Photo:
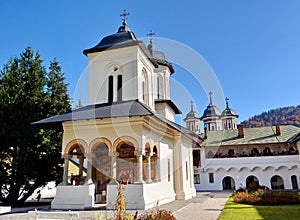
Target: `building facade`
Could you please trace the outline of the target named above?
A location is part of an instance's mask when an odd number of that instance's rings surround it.
[[[213,105],[210,93],[210,105],[205,109],[202,118],[204,125],[204,133],[201,135],[204,140],[200,145],[194,145],[193,158],[195,187],[197,191],[234,189],[244,188],[253,183],[266,186],[272,189],[299,189],[300,167],[300,157],[299,153],[300,145],[300,128],[290,125],[253,128],[245,128],[241,125],[236,125],[236,118],[239,116],[230,108],[226,97],[226,108],[221,115],[218,108]]]

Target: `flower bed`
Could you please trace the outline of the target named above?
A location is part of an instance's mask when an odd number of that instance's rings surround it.
[[[299,192],[287,191],[274,191],[267,189],[257,189],[256,191],[250,192],[247,191],[235,192],[233,196],[233,200],[238,203],[256,205],[283,205],[300,204],[300,197],[298,193]]]

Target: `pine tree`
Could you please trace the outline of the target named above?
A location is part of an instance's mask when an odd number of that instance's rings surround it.
[[[31,125],[32,122],[40,120],[49,116],[64,112],[70,110],[69,97],[67,93],[67,86],[64,82],[64,76],[57,61],[51,62],[49,74],[42,65],[42,61],[39,53],[35,53],[30,46],[21,53],[19,58],[11,58],[1,71],[0,80],[0,121],[1,125],[0,132],[0,182],[1,192],[0,201],[11,206],[16,206],[24,203],[34,190],[49,181],[57,179],[62,172],[62,161],[60,156],[61,142],[61,134],[52,130],[44,130],[38,127]]]

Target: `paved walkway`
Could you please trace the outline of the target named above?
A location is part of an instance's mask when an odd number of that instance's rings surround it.
[[[220,191],[218,192],[198,192],[196,197],[189,200],[176,200],[172,202],[159,206],[160,209],[165,209],[169,210],[176,216],[178,220],[196,220],[200,219],[207,220],[217,220],[228,198],[232,193],[231,191]],[[83,220],[100,219],[108,219],[113,217],[113,211],[100,210],[78,211],[71,212],[65,211],[54,211],[50,209],[50,205],[45,205],[43,206],[32,207],[18,208],[13,208],[11,213],[3,215],[0,215],[0,219],[7,220],[16,219],[25,220],[45,219],[49,220],[60,219],[79,219]],[[41,213],[39,214],[35,212],[35,207]],[[143,213],[145,211],[139,211],[139,213]],[[134,212],[133,210],[128,212]],[[79,217],[76,215],[79,214]]]

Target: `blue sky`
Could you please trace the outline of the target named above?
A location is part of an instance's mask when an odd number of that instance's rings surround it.
[[[49,65],[49,61],[56,57],[62,66],[69,84],[70,94],[73,98],[77,82],[87,66],[87,58],[83,55],[82,51],[95,45],[105,36],[116,32],[121,23],[120,14],[124,8],[131,13],[127,22],[131,30],[140,38],[144,38],[150,29],[156,33],[155,37],[171,39],[182,43],[196,51],[203,57],[213,70],[217,77],[225,95],[229,97],[230,106],[240,115],[239,122],[252,116],[273,108],[300,104],[299,94],[300,70],[300,1],[296,0],[197,0],[175,1],[166,0],[162,1],[154,0],[150,1],[116,0],[112,1],[88,0],[66,0],[62,1],[54,0],[31,0],[23,1],[11,0],[0,2],[0,63],[1,69],[11,56],[18,56],[29,44],[35,50],[40,52],[45,65]],[[206,93],[201,86],[193,81],[194,79],[181,68],[174,63],[176,73],[173,76],[174,81],[185,89],[190,96],[181,96],[171,89],[172,96],[182,111],[184,117],[190,107],[189,103],[192,98],[196,103],[196,107],[200,115],[209,102]],[[225,107],[219,106],[221,110]]]

